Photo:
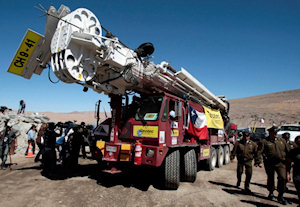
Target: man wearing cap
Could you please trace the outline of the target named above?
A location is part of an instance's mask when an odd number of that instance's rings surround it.
[[[286,206],[287,202],[282,195],[285,191],[287,178],[290,176],[287,173],[286,166],[286,162],[288,151],[289,153],[289,148],[285,140],[276,136],[277,134],[276,127],[274,126],[268,129],[269,135],[266,139],[262,139],[258,146],[258,159],[256,163],[256,166],[262,167],[262,160],[263,160],[267,177],[267,188],[269,192],[268,199],[273,200],[274,196],[273,192],[275,188],[274,178],[275,172],[277,173],[278,177],[277,176],[278,182],[277,186],[278,196],[278,202]]]
[[[236,155],[238,161],[237,166],[237,187],[241,186],[240,185],[244,167],[245,167],[245,173],[246,175],[245,184],[244,188],[246,193],[250,194],[252,193],[249,187],[251,178],[252,176],[252,160],[257,157],[257,144],[254,142],[250,140],[250,134],[248,131],[244,131],[243,134],[242,139],[236,142],[232,151],[230,159],[233,160]]]
[[[282,134],[282,137],[286,142],[289,148],[289,150],[294,149],[292,148],[296,147],[294,143],[291,141],[290,140],[290,133],[286,132]]]

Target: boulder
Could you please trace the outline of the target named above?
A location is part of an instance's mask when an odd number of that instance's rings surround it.
[[[35,113],[29,114],[18,114],[15,112],[10,112],[6,114],[0,114],[0,130],[2,131],[4,127],[5,121],[9,120],[8,124],[12,126],[12,129],[16,132],[17,138],[18,147],[16,148],[15,153],[22,155],[24,155],[25,152],[28,145],[27,140],[27,133],[30,128],[33,124],[37,126],[38,131],[42,123],[46,123],[50,121],[50,119],[44,114]]]

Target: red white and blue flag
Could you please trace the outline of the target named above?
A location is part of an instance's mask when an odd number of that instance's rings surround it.
[[[195,109],[191,106],[189,104],[188,125],[189,123],[188,127],[187,132],[193,136],[195,136],[199,138],[200,140],[203,139],[207,139],[208,135],[207,122],[207,120],[204,112],[200,112]]]

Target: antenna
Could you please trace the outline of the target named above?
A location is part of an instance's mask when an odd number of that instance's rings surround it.
[[[39,17],[47,15],[53,17],[62,21],[75,27],[81,30],[82,32],[83,30],[83,28],[79,27],[78,26],[71,23],[65,20],[54,15],[50,13],[49,13],[40,3],[38,8],[38,6],[34,6],[34,8],[35,8],[44,13],[44,14]]]

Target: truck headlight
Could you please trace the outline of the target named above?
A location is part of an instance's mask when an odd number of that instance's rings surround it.
[[[146,151],[146,156],[149,157],[154,157],[154,149],[147,148]]]

